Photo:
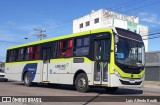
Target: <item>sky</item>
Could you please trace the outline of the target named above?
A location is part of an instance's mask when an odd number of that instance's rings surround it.
[[[36,36],[37,32],[33,30],[35,29],[34,28],[42,29],[46,30],[45,34],[47,35],[47,38],[49,38],[61,35],[72,33],[72,20],[83,16],[89,13],[93,10],[106,9],[113,10],[116,12],[121,13],[127,15],[133,15],[138,16],[140,20],[140,24],[143,24],[149,27],[149,33],[155,33],[160,32],[160,9],[159,4],[160,6],[160,1],[158,0],[0,0],[0,61],[5,61],[6,51],[8,47],[29,42],[39,40]],[[160,51],[160,38],[155,39],[149,40],[149,51]],[[27,38],[29,39],[24,39]]]

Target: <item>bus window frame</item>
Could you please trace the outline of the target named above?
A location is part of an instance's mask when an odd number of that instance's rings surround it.
[[[69,38],[60,40],[56,41],[58,42],[57,46],[58,45],[57,49],[58,53],[57,51],[57,57],[55,58],[68,58],[73,57],[73,52],[74,42],[74,38]],[[67,43],[66,47],[67,46],[66,48],[61,47],[63,48],[61,50],[65,50],[64,52],[65,52],[64,56],[59,57],[61,56],[59,56],[60,53],[60,42],[64,42],[65,40]],[[66,49],[67,50],[70,49],[71,49],[71,55],[70,56],[66,56]],[[71,39],[72,41],[72,48],[68,48],[68,43]],[[62,53],[62,55],[63,55],[63,54]]]
[[[56,59],[58,56],[59,46],[59,42],[57,41],[53,41],[52,50],[54,50],[50,52],[52,52],[52,54],[51,58]]]
[[[27,61],[40,60],[41,46],[41,44],[35,44],[37,45],[26,46],[13,49],[7,50],[7,55],[6,59],[7,57],[6,61],[7,63],[14,62],[18,62]],[[23,49],[33,47],[38,47],[36,46],[40,46],[39,57],[39,59],[35,59],[35,56],[34,59],[29,59],[31,58],[27,59],[29,60],[25,59],[26,54],[29,54],[30,57],[30,50],[29,53],[27,53],[19,54],[20,49]],[[23,60],[21,59],[22,60],[18,60],[21,55],[23,55]],[[14,51],[14,55],[11,56],[10,53],[12,51]],[[10,59],[9,61],[10,57],[13,57],[14,60],[10,61]],[[32,54],[36,54],[38,52],[34,51],[33,52]]]
[[[90,58],[91,48],[91,34],[88,34],[88,35],[76,37],[74,37],[73,46],[73,53],[72,51],[73,57],[86,57],[90,59],[91,57]],[[75,55],[74,51],[75,52],[74,50],[77,48],[84,48],[82,47],[88,47],[88,51],[89,50],[87,55]],[[80,46],[75,46],[76,40],[77,39],[83,39],[82,41],[82,45]],[[88,38],[87,37],[89,38],[89,45],[86,45],[84,46],[84,38]]]
[[[103,32],[99,33],[97,35],[97,33],[94,35],[93,36],[91,39],[91,42],[94,42],[96,40],[100,40],[105,38],[109,38],[109,50],[110,48],[109,53],[109,59],[105,61],[109,63],[110,63],[111,58],[110,60],[112,49],[111,50],[112,40],[112,33],[108,32]],[[92,61],[96,61],[95,58],[95,45],[93,45],[91,49],[91,52],[93,52],[91,55],[91,59]],[[107,37],[102,35],[104,34],[108,34]],[[102,60],[101,60],[102,62],[104,61]]]

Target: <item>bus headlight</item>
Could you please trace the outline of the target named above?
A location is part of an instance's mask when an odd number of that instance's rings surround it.
[[[118,71],[116,70],[112,67],[112,69],[114,72],[116,76],[121,77]]]
[[[119,73],[120,72],[117,72],[116,70],[114,71],[116,76],[121,77]]]
[[[142,77],[143,80],[145,78],[145,74],[143,74]]]

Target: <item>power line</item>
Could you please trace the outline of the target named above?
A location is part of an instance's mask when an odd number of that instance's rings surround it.
[[[142,39],[144,40],[153,39],[160,38],[160,32],[155,32],[157,33],[152,33],[147,35],[143,35],[142,38],[148,36],[148,38]],[[152,36],[154,37],[149,37],[151,36]]]
[[[138,4],[147,0],[142,0],[142,1],[135,1],[135,0],[133,0],[126,3],[124,3],[116,6],[117,8],[115,8],[115,10],[119,10],[120,8],[127,7],[127,6],[134,5],[134,4]],[[57,29],[69,23],[71,23],[73,21],[73,19],[75,19],[75,18],[72,18],[67,20],[61,21],[62,23],[57,23],[57,24],[54,24],[55,27],[51,29]],[[130,11],[134,11],[143,7],[146,7],[148,4],[147,5],[144,5],[137,8],[136,8],[126,11],[124,13],[130,12]],[[45,27],[49,27],[49,25],[46,25]],[[158,2],[155,2],[151,4],[154,4]],[[153,6],[153,5],[149,4],[150,6]],[[112,8],[108,8],[108,9],[112,9]],[[57,26],[60,26],[60,27],[57,27]],[[106,8],[107,9],[107,8]],[[114,11],[113,11],[114,12]]]
[[[160,34],[160,32],[156,32],[158,33],[152,33],[147,35],[143,35],[142,37],[149,36],[153,36],[159,34]]]
[[[160,28],[155,27],[153,28],[154,27],[150,28],[149,29],[150,32],[148,33],[150,33],[153,32],[151,33],[159,31],[160,33]]]
[[[68,20],[61,21],[62,23],[58,23],[54,25],[55,27],[51,29],[58,29],[58,28],[64,27],[65,28],[64,26],[66,26],[68,23],[71,23],[73,19],[75,19],[76,18],[68,19]],[[133,0],[129,2],[120,5],[119,6],[117,5],[117,7],[115,8],[115,10],[119,9],[120,8],[126,7],[131,5],[136,4],[144,1],[135,1],[135,0]],[[136,8],[134,10],[133,9],[132,10],[129,10],[125,12],[129,12],[129,11],[135,11],[136,9],[139,9],[147,6],[146,5],[140,6],[140,7]],[[49,25],[46,25],[46,27],[49,27]],[[154,6],[149,4],[150,6]],[[152,3],[152,4],[155,4],[155,3]],[[115,12],[113,11],[113,12]],[[157,2],[156,2],[157,3]],[[148,4],[147,4],[148,5]],[[64,31],[64,30],[63,30]],[[146,36],[147,36],[147,35]]]
[[[120,10],[118,9],[123,8],[131,5],[138,4],[147,0],[136,1],[134,0],[133,1],[126,3],[123,4],[116,8],[115,10]]]
[[[132,0],[132,1],[115,6],[118,7],[114,9],[116,10],[120,10],[118,9],[129,6],[134,4],[138,4],[138,3],[146,1],[147,0],[139,1]],[[62,27],[68,24],[69,22],[70,24],[73,20],[74,19],[76,18],[72,18],[67,20],[61,21],[63,23],[58,23],[54,24],[55,27],[51,29],[57,29]],[[130,10],[125,12],[124,13],[131,11],[134,11],[132,10]],[[49,27],[49,25],[44,26],[47,27]],[[110,8],[108,8],[108,9],[112,9]],[[138,7],[138,9],[139,9],[139,8]],[[135,10],[135,9],[134,8],[134,10]],[[113,12],[114,12],[114,11],[113,10]],[[58,27],[57,28],[57,26],[58,26]],[[107,8],[106,8],[106,9],[107,9]]]
[[[157,37],[152,37],[147,39],[143,39],[143,40],[154,39],[160,38],[160,36],[155,36]]]
[[[21,44],[23,43],[16,42],[6,41],[0,40],[0,43],[4,43],[15,44]]]
[[[131,11],[136,11],[134,10],[140,9],[145,7],[154,6],[153,4],[158,4],[159,2],[160,1],[156,2],[153,2],[149,4],[144,5],[139,7],[134,8],[124,12],[125,13],[127,13]]]
[[[143,1],[136,2],[138,1],[134,2],[136,1],[134,0],[131,1],[124,4],[119,5],[116,9],[122,8],[123,7],[121,6],[126,7],[132,4],[133,6],[133,4],[143,2]],[[20,43],[14,42],[4,41],[0,41],[0,42],[5,43],[18,44],[22,44]],[[58,23],[58,24],[54,26],[64,26],[66,24],[62,23]],[[71,21],[71,19],[67,20],[61,22],[70,23]],[[137,9],[141,8],[145,6],[146,8],[146,5],[144,5],[138,8],[136,8]],[[129,10],[130,11],[126,11],[126,12],[133,11],[133,10]],[[58,28],[60,27],[55,27],[55,29]],[[151,6],[154,6],[150,4],[149,4]],[[154,4],[157,3],[156,1]],[[150,36],[152,35],[150,34],[149,34]],[[135,10],[134,8],[134,12]],[[145,36],[147,36],[146,34]],[[153,3],[152,2],[152,4],[153,4]],[[154,33],[154,35],[155,35],[155,34]],[[148,4],[147,4],[147,5],[148,5]]]
[[[125,4],[117,5],[117,8],[115,8],[115,10],[119,10],[120,8],[122,8],[122,5],[124,7],[130,6],[132,2],[132,6],[133,4],[136,4],[141,2],[144,2],[145,0],[142,1],[138,1],[138,2],[134,0],[131,1],[123,4]],[[57,24],[54,24],[54,26],[64,26],[65,24],[71,23],[73,21],[73,19],[75,19],[75,18],[72,18],[67,20],[64,20],[64,21],[60,21],[63,22],[63,23],[57,23]],[[49,27],[49,25],[46,25],[46,27]],[[56,27],[54,28],[55,29],[55,28],[59,28],[59,27]],[[108,8],[108,9],[112,9],[112,8]],[[64,24],[64,23],[66,23]],[[128,4],[127,3],[128,3]],[[107,9],[107,8],[106,8]],[[114,12],[114,11],[113,12]]]
[[[160,38],[160,36],[155,36],[157,37],[152,37],[148,39],[153,39]]]

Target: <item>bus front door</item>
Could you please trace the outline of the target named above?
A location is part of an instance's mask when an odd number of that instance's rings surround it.
[[[110,54],[110,38],[106,38],[102,39],[99,39],[95,40],[94,46],[95,44],[94,55],[95,59],[94,70],[94,84],[108,84],[108,65]]]
[[[43,51],[43,63],[42,76],[42,81],[48,81],[48,66],[50,62],[51,52],[51,48],[50,47],[46,47],[45,49],[44,47],[42,53]]]

